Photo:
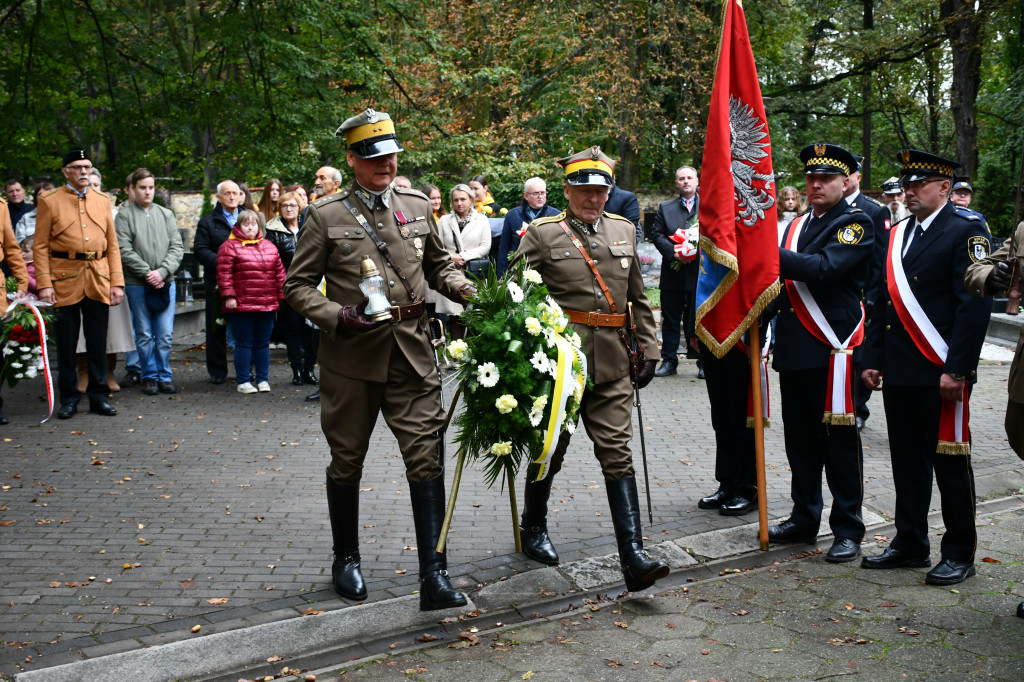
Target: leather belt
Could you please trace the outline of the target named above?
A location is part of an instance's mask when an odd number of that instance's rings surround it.
[[[50,251],[50,256],[55,258],[72,260],[89,261],[101,259],[107,255],[105,251],[96,252],[94,251],[82,252],[72,252]]]
[[[425,308],[425,304],[422,300],[415,303],[404,305],[391,307],[392,318],[390,322],[394,323],[410,319],[417,319],[423,315]]]
[[[626,313],[614,314],[608,314],[591,311],[587,312],[563,309],[572,323],[583,324],[589,327],[621,327],[625,326],[626,320]]]

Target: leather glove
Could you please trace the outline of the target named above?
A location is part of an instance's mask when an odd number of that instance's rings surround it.
[[[653,380],[657,361],[655,360],[646,360],[637,374],[636,383],[638,388],[644,388]]]
[[[338,313],[338,321],[337,330],[350,334],[367,332],[386,323],[386,320],[376,322],[372,321],[365,316],[365,310],[368,303],[368,298],[364,298],[357,306],[342,306]]]
[[[986,281],[986,286],[988,293],[993,294],[1005,291],[1010,288],[1013,268],[1007,261],[997,261],[989,276]]]
[[[463,301],[468,303],[475,296],[477,292],[476,288],[471,284],[464,284],[459,290],[459,294]]]

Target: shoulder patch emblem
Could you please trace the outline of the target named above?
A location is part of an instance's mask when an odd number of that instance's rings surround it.
[[[858,223],[853,223],[840,229],[837,235],[839,243],[852,245],[859,243],[862,239],[865,233],[864,228]]]
[[[978,236],[969,237],[968,244],[968,253],[973,263],[977,262],[988,256],[990,252],[990,242],[986,237]]]

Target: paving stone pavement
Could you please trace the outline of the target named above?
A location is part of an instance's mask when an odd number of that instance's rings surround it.
[[[323,486],[327,454],[316,405],[302,401],[309,387],[292,387],[283,351],[273,351],[272,394],[238,395],[232,385],[209,385],[202,353],[177,348],[172,357],[179,395],[147,397],[137,388],[125,388],[112,399],[120,414],[112,419],[81,413],[71,420],[38,424],[45,410],[38,380],[5,391],[5,412],[12,422],[0,430],[0,676],[188,638],[192,625],[202,625],[204,634],[293,618],[307,611],[350,607],[329,589],[330,537]],[[682,362],[679,376],[656,380],[642,395],[654,517],[644,530],[652,542],[743,526],[756,517],[730,518],[696,509],[696,499],[714,490],[714,437],[710,428],[706,392],[692,363]],[[417,586],[415,541],[402,460],[383,420],[375,430],[365,468],[361,506],[363,564],[372,602],[413,594]],[[472,589],[540,567],[515,552],[507,496],[483,488],[481,471],[467,466],[449,542],[449,569],[457,585]],[[552,496],[551,532],[564,562],[615,552],[603,483],[587,437],[578,433]],[[1024,488],[1018,462],[1006,446],[1002,423],[1007,365],[985,364],[971,401],[978,496],[985,499],[1002,497]],[[881,401],[873,399],[873,415],[864,431],[866,509],[890,519],[893,499]],[[788,477],[779,418],[766,433],[768,508],[771,519],[789,514]],[[777,418],[778,395],[773,383],[773,409]]]
[[[849,676],[862,680],[1024,680],[1024,620],[1013,615],[1024,594],[1020,556],[1024,555],[1024,509],[1018,499],[1009,510],[979,514],[979,575],[951,588],[924,585],[925,569],[863,570],[856,564],[829,565],[820,554],[782,557],[765,565],[726,569],[706,579],[694,578],[666,589],[662,582],[653,590],[612,601],[596,599],[580,602],[576,608],[515,625],[487,623],[470,632],[470,620],[462,624],[462,631],[426,644],[413,633],[398,642],[411,650],[329,666],[280,679],[299,679],[311,673],[319,680],[556,680],[561,681],[632,680],[712,680],[833,679]]]

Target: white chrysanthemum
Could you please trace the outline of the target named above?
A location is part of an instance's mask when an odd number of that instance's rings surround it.
[[[14,376],[15,379],[20,379],[24,378],[24,374],[22,373],[16,373]]]
[[[478,366],[477,371],[477,377],[480,384],[485,387],[492,387],[496,385],[500,377],[498,369],[493,362],[487,362]]]
[[[583,381],[578,381],[573,393],[573,397],[577,402],[581,402],[583,394],[584,389],[584,385]]]
[[[215,318],[215,323],[220,326],[226,326],[227,322],[225,318]]]
[[[578,349],[581,348],[582,340],[580,336],[574,331],[570,331],[566,337],[569,342],[573,346]]]
[[[458,339],[449,344],[447,348],[448,355],[455,360],[461,362],[467,359],[469,354],[469,348],[467,343],[464,340]]]
[[[531,269],[526,269],[523,273],[523,279],[528,282],[536,284],[542,284],[542,278],[538,271]]]
[[[23,364],[18,362],[12,362],[11,364],[10,362],[10,367],[17,369],[23,368]]]
[[[547,395],[543,395],[536,398],[533,403],[532,410],[543,410],[547,405],[549,399]]]
[[[490,451],[492,455],[503,456],[511,454],[512,448],[509,442],[500,441],[491,445]]]
[[[508,414],[518,406],[518,402],[515,397],[509,394],[504,394],[495,401],[495,406],[501,414]]]
[[[26,370],[25,375],[29,378],[33,378],[38,375],[38,371],[35,366],[31,366]]]
[[[549,361],[546,355],[541,351],[536,351],[531,358],[530,361],[533,367],[538,371],[542,373],[547,373],[548,369]]]
[[[539,335],[543,329],[540,321],[535,317],[527,317],[524,322],[525,327],[528,333],[534,336]]]
[[[543,411],[532,410],[529,415],[529,420],[532,426],[535,427],[539,426],[543,418]]]
[[[44,362],[41,356],[40,356],[37,361],[36,365],[35,365],[38,370],[42,371],[44,368]]]
[[[566,429],[571,436],[575,431],[576,427],[576,423],[575,422],[570,420],[566,424]]]
[[[521,287],[514,282],[509,281],[506,286],[513,302],[516,303],[521,303],[524,298],[524,293]]]
[[[551,328],[546,328],[543,330],[543,334],[546,340],[546,344],[549,349],[555,346],[555,331]]]

